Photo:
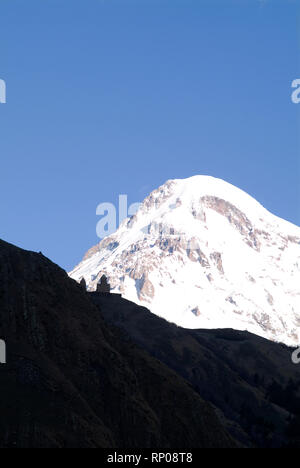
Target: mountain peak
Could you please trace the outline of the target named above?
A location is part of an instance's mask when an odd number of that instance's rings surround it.
[[[297,335],[299,299],[299,288],[297,283],[300,267],[300,229],[270,213],[252,197],[238,188],[220,179],[199,175],[186,179],[169,180],[149,195],[132,218],[125,220],[115,233],[101,241],[99,245],[89,251],[83,262],[71,272],[71,276],[79,282],[84,276],[90,290],[94,290],[101,275],[105,273],[116,292],[120,292],[128,299],[142,305],[146,304],[152,312],[186,328],[232,328],[249,331],[267,338],[296,345]]]

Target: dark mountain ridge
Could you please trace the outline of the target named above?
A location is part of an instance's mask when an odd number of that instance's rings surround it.
[[[88,293],[106,321],[118,327],[141,347],[186,379],[202,397],[213,405],[221,421],[234,438],[247,447],[273,447],[298,446],[300,438],[300,365],[296,365],[291,361],[292,349],[284,345],[272,342],[247,332],[231,330],[189,330],[181,328],[154,315],[145,308],[114,296],[102,297],[92,293]]]
[[[119,447],[185,448],[200,447],[235,447],[236,443],[223,427],[210,404],[204,401],[190,384],[168,367],[135,344],[117,328],[105,322],[104,317],[78,284],[69,278],[65,272],[42,255],[22,250],[0,240],[0,338],[5,340],[7,347],[7,364],[0,366],[0,447],[34,448],[45,447]]]

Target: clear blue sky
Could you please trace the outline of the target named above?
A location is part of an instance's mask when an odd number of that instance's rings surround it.
[[[299,106],[291,102],[291,81],[300,77],[299,2],[290,0],[48,0],[0,0],[0,77],[7,83],[7,104],[0,106],[0,153],[1,157],[0,192],[1,238],[28,249],[40,251],[65,268],[70,269],[79,261],[86,250],[96,243],[96,206],[102,201],[117,202],[118,194],[128,193],[130,203],[142,200],[150,191],[171,178],[183,178],[198,174],[206,174],[222,178],[247,191],[272,212],[300,225],[299,196]]]

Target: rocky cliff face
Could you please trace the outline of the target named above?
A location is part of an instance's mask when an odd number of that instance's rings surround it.
[[[41,255],[24,251],[0,240],[0,338],[5,340],[7,345],[7,365],[0,365],[0,447],[103,447],[159,447],[163,448],[220,447],[236,446],[232,439],[223,428],[210,405],[204,401],[185,380],[137,346],[111,325],[106,324],[101,313],[78,284],[69,278],[65,272]]]
[[[202,176],[197,176],[190,179],[169,181],[146,198],[136,215],[124,222],[115,234],[105,239],[87,253],[83,261],[69,275],[78,281],[84,276],[90,290],[94,290],[102,274],[106,274],[115,292],[121,292],[125,298],[150,308],[152,312],[186,328],[231,328],[249,331],[272,340],[294,345],[298,343],[300,296],[299,280],[300,274],[300,228],[274,216],[247,194],[221,180]]]

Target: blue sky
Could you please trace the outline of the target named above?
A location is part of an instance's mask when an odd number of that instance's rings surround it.
[[[0,192],[1,238],[27,249],[41,251],[66,269],[73,268],[88,248],[96,243],[96,206],[102,202],[117,203],[119,194],[128,194],[130,203],[140,201],[152,190],[171,178],[183,178],[198,174],[206,174],[222,178],[247,191],[272,212],[300,225],[299,196],[299,106],[291,102],[291,82],[300,77],[299,2],[286,0],[203,0],[0,0],[0,77],[7,83],[7,104],[0,104]]]

